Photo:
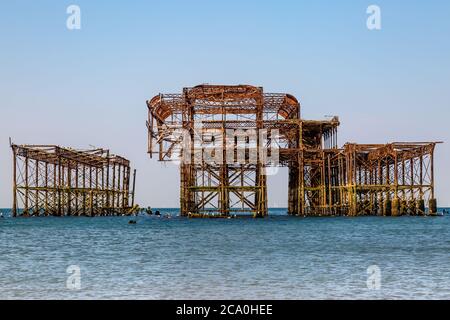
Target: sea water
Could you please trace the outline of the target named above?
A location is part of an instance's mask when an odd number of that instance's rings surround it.
[[[450,299],[450,216],[438,217],[370,217],[302,218],[286,216],[286,209],[271,209],[268,219],[190,219],[177,217],[178,209],[162,209],[162,215],[170,213],[171,217],[139,216],[136,224],[129,224],[130,217],[106,217],[86,218],[80,217],[10,218],[10,210],[2,210],[4,217],[0,219],[0,299],[416,299]]]

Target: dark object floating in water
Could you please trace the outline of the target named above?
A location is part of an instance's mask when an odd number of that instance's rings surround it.
[[[155,216],[161,216],[161,213],[158,211],[156,211],[155,214]]]
[[[149,215],[153,215],[153,213],[151,209],[151,207],[149,207],[146,209],[146,213]]]
[[[137,224],[137,221],[133,220],[131,220],[130,219],[129,224]]]

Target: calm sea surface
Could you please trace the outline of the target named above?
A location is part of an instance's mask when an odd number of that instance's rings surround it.
[[[251,219],[207,220],[178,218],[176,209],[163,209],[162,213],[171,213],[174,218],[138,217],[136,225],[127,224],[131,218],[119,217],[79,218],[0,218],[0,299],[266,299],[405,299],[450,299],[450,216],[436,218],[410,217],[391,218],[375,217],[347,218],[298,218],[285,216],[287,210],[273,209],[270,218],[258,220]],[[78,266],[80,270],[81,290],[71,290],[66,287],[68,266]],[[369,266],[378,266],[381,273],[381,290],[368,289]],[[1,210],[6,217],[10,210]]]

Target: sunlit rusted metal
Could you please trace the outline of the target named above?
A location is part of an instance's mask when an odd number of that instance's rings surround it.
[[[134,188],[130,193],[130,162],[126,158],[110,154],[109,150],[100,149],[86,150],[78,150],[51,145],[18,145],[12,144],[13,158],[13,216],[94,216],[130,214],[135,212],[138,207],[134,207]],[[132,199],[132,207],[129,204],[130,195]]]
[[[275,165],[289,167],[288,214],[301,216],[320,215],[395,215],[436,213],[436,202],[434,192],[434,154],[435,142],[413,143],[397,143],[378,145],[347,144],[342,148],[338,148],[337,131],[340,124],[338,117],[322,121],[302,119],[300,105],[294,95],[265,93],[262,88],[246,85],[231,86],[215,85],[202,85],[192,88],[185,88],[181,94],[160,94],[148,101],[148,151],[151,157],[157,154],[159,161],[173,161],[173,154],[179,154],[182,159],[189,157],[191,161],[180,163],[181,181],[180,199],[181,215],[207,217],[211,216],[226,217],[237,213],[250,212],[256,217],[267,216],[267,184],[265,172],[270,165],[263,163],[249,164],[247,157],[245,163],[239,165],[225,161],[215,165],[192,161],[202,151],[186,150],[183,142],[186,137],[176,135],[176,131],[184,129],[192,137],[200,135],[203,143],[208,144],[208,135],[223,136],[227,129],[267,131],[269,138],[265,140],[258,139],[258,145],[268,143],[272,131],[277,131],[279,139],[279,162]],[[238,153],[235,143],[232,153]],[[200,129],[195,127],[199,121],[202,125]],[[228,153],[223,143],[223,154]]]

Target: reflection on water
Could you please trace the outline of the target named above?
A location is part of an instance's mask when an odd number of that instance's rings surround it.
[[[128,224],[129,218],[119,217],[77,218],[0,218],[0,299],[255,299],[381,299],[385,298],[450,299],[450,216],[439,218],[406,217],[396,218],[369,217],[355,218],[298,218],[285,216],[285,210],[275,209],[269,219],[192,220],[175,217],[177,210],[164,209],[161,213],[173,213],[172,219],[139,216],[135,225]],[[81,290],[66,289],[67,268],[72,265],[79,266],[81,271]],[[381,269],[381,291],[367,289],[367,268],[374,265]]]

